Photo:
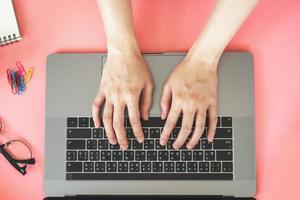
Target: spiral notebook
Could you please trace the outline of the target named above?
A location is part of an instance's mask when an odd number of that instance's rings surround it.
[[[21,39],[21,37],[18,26],[14,10],[12,0],[0,0],[0,44],[1,46],[15,42]]]

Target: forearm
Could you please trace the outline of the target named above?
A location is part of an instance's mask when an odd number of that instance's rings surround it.
[[[131,5],[131,0],[97,0],[101,13],[103,20],[106,37],[107,41],[107,45],[108,51],[119,50],[129,49],[135,51],[139,51],[139,50],[135,36],[133,25],[133,21]]]
[[[193,45],[188,55],[192,57],[199,57],[206,59],[205,63],[206,62],[213,62],[218,60],[225,48],[244,21],[251,12],[255,6],[258,0],[218,0],[213,11],[208,20],[202,32],[197,39]]]

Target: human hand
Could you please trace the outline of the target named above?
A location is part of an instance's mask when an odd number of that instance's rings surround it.
[[[203,133],[205,127],[206,113],[208,109],[209,119],[208,141],[212,141],[214,137],[217,121],[217,75],[216,71],[217,61],[210,62],[204,61],[187,56],[171,73],[164,85],[161,99],[162,119],[166,119],[166,122],[160,138],[160,144],[165,146],[173,129],[181,113],[183,113],[182,124],[181,129],[177,138],[173,144],[173,148],[178,149],[184,144],[190,134],[193,134],[190,140],[186,145],[188,149],[192,149],[198,142]],[[193,133],[191,133],[193,122],[195,126]]]
[[[150,72],[141,54],[136,52],[130,52],[126,51],[126,53],[116,51],[108,53],[107,60],[103,69],[100,87],[92,107],[93,115],[93,119],[95,123],[95,127],[100,127],[100,108],[104,103],[103,116],[103,121],[109,142],[113,144],[119,143],[120,147],[125,151],[128,147],[128,142],[124,125],[124,113],[126,106],[127,108],[130,122],[135,136],[138,142],[143,142],[144,138],[140,120],[140,116],[147,121],[152,99],[153,81]]]

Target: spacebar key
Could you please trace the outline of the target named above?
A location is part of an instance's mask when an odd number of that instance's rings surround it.
[[[66,179],[69,180],[233,180],[233,174],[231,173],[217,174],[219,173],[209,173],[203,174],[205,173],[189,174],[178,173],[174,174],[158,174],[153,173],[149,174],[143,173],[137,174],[139,173],[67,173],[66,175]]]

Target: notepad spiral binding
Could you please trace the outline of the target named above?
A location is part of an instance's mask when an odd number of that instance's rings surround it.
[[[14,43],[15,42],[16,42],[21,39],[21,38],[16,35],[17,34],[11,34],[13,35],[9,35],[0,37],[0,46],[2,46]]]

